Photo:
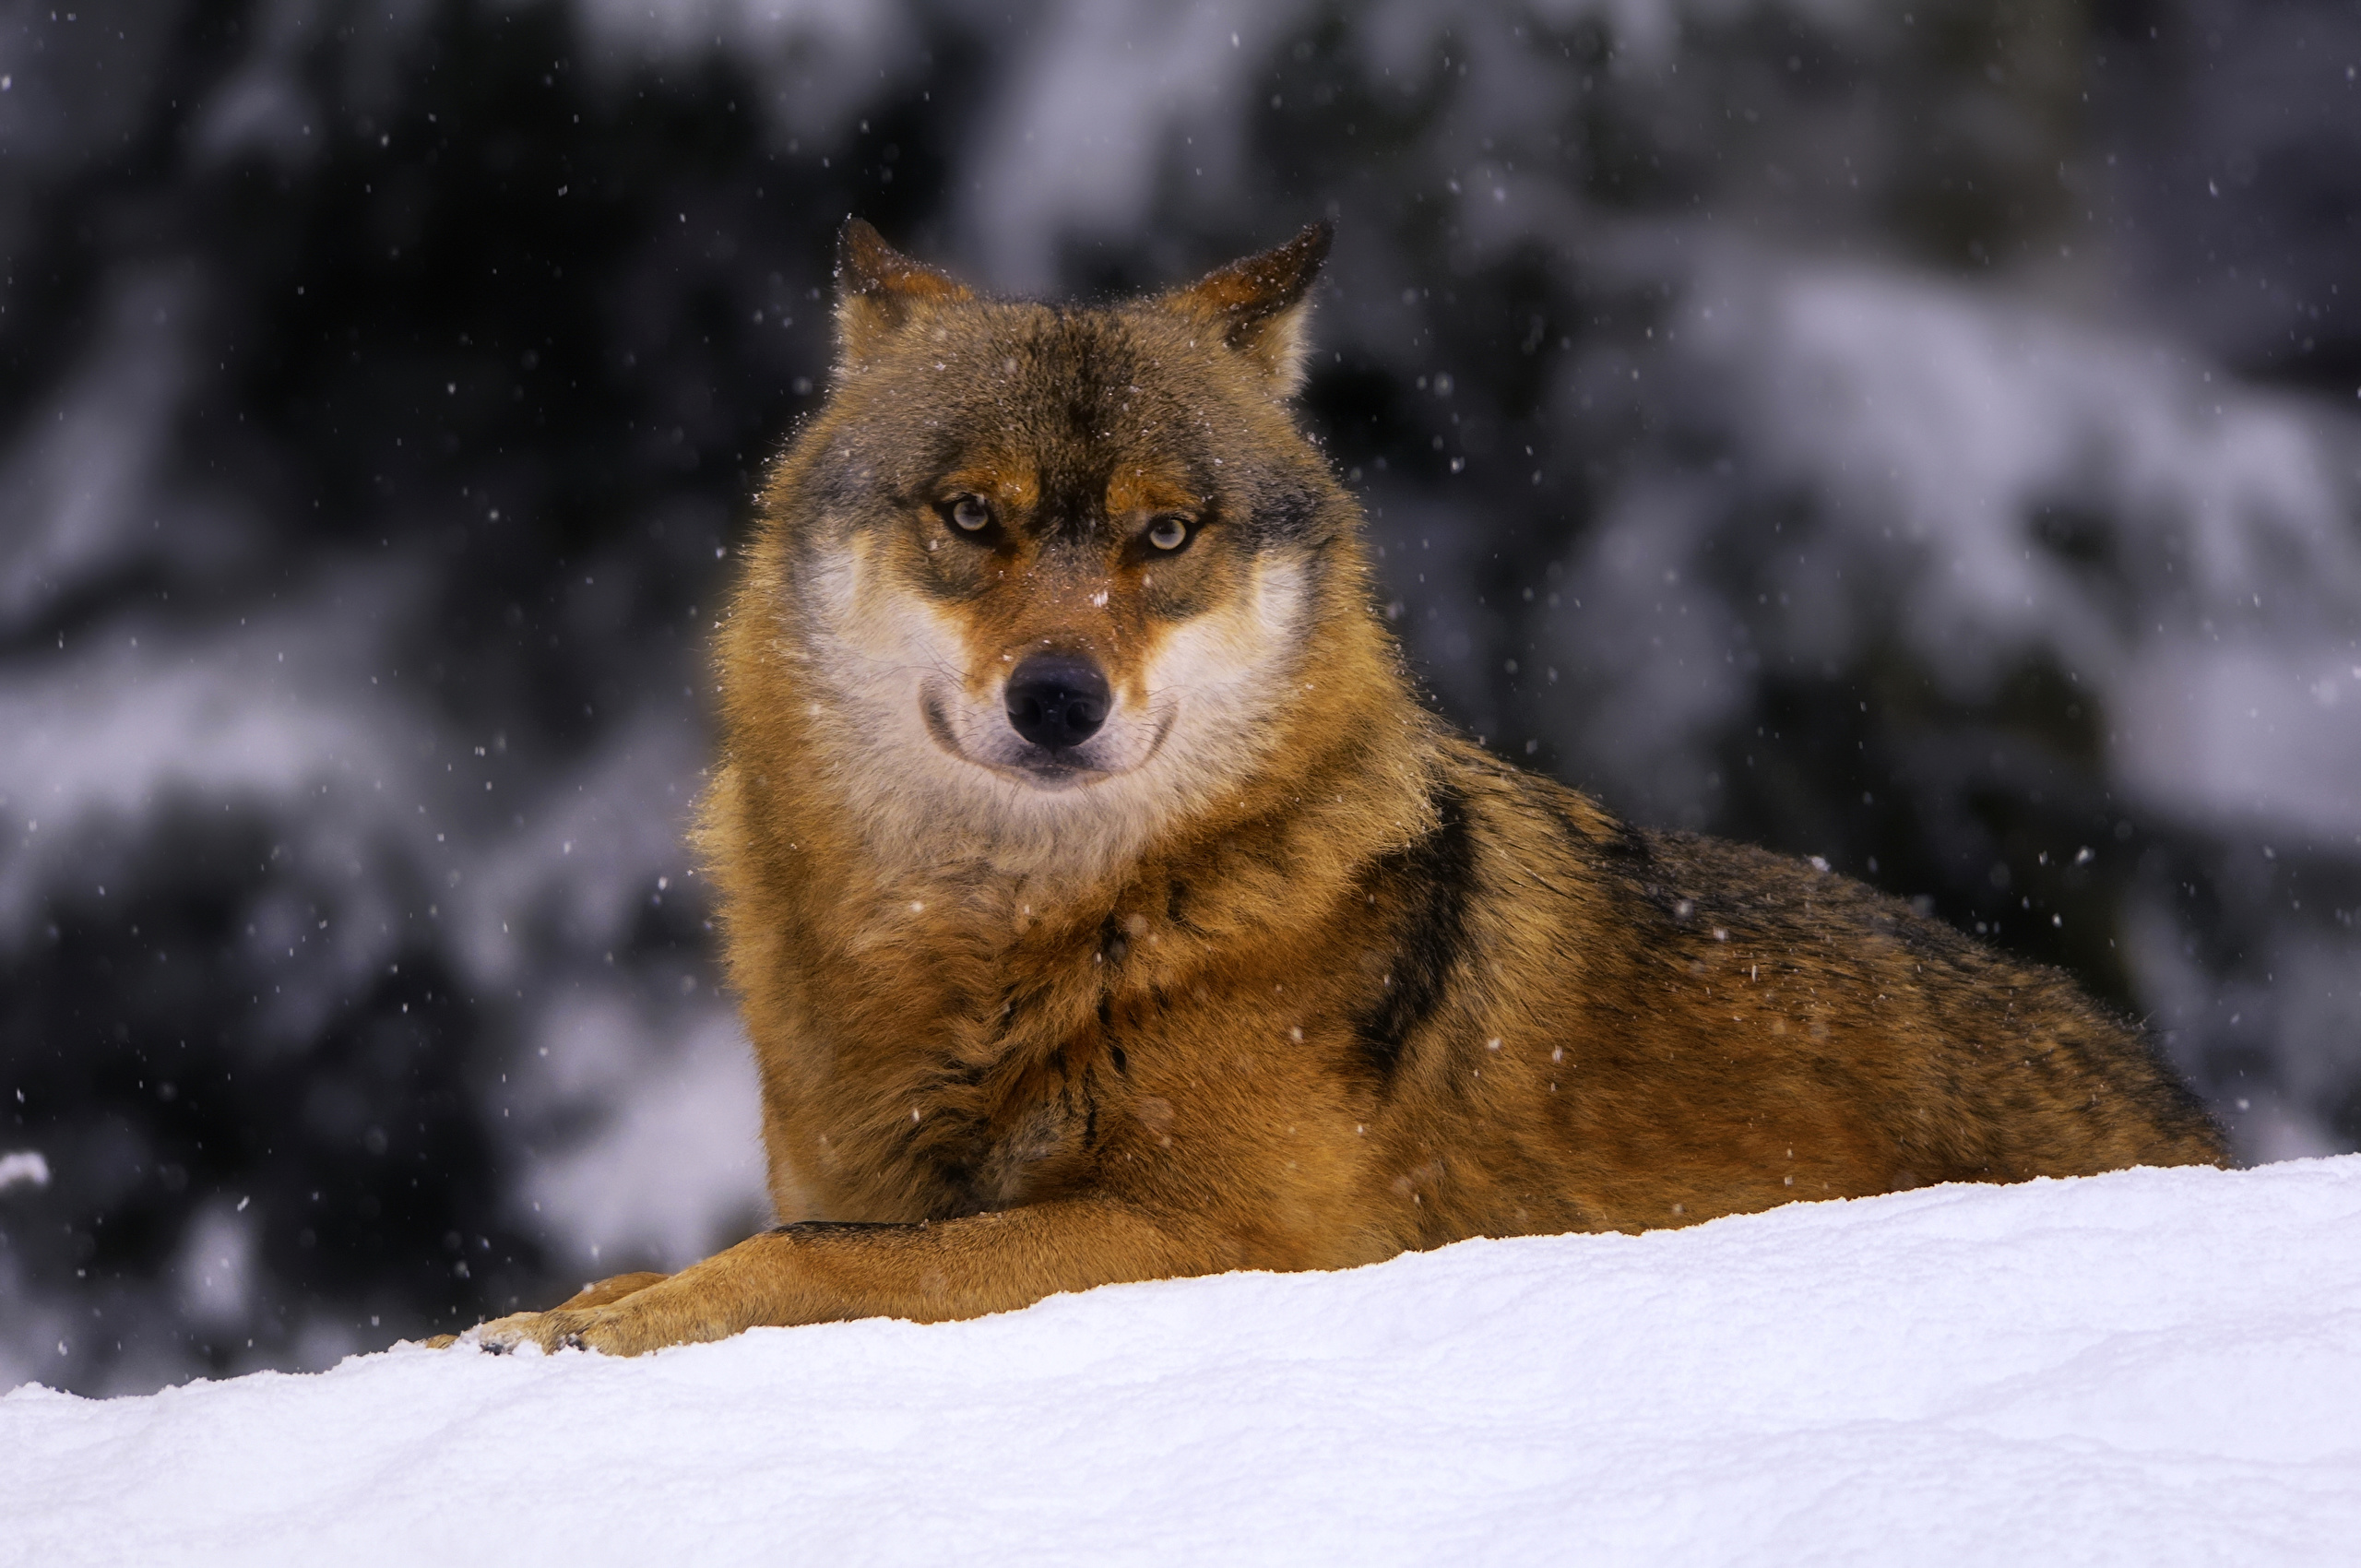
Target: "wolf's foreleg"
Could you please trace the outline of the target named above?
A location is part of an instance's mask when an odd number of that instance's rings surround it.
[[[634,1355],[670,1345],[722,1338],[744,1329],[884,1315],[931,1323],[1021,1308],[1053,1293],[1124,1281],[1212,1273],[1246,1261],[1209,1226],[1172,1221],[1109,1199],[1061,1200],[941,1222],[886,1225],[810,1223],[778,1227],[616,1301],[503,1317],[461,1336],[498,1351],[530,1343],[548,1350],[574,1345],[619,1355]]]

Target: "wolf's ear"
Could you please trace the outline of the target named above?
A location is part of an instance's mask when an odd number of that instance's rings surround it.
[[[840,235],[836,272],[839,366],[855,370],[866,364],[919,311],[931,304],[972,299],[971,291],[946,273],[913,260],[892,248],[871,224],[857,217],[848,219]]]
[[[1332,244],[1333,225],[1323,221],[1311,224],[1285,244],[1233,263],[1166,297],[1167,305],[1217,327],[1227,344],[1262,370],[1275,397],[1291,396],[1303,384],[1309,292]]]

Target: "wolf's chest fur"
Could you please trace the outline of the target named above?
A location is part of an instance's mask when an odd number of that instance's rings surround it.
[[[1409,1037],[1434,1013],[1463,936],[1465,865],[1468,826],[1456,813],[1331,884],[1306,864],[1306,840],[1346,839],[1369,806],[1330,794],[1325,815],[1289,812],[1129,868],[1127,875],[1081,889],[1016,878],[907,879],[872,900],[866,919],[845,919],[839,898],[817,900],[811,941],[793,956],[800,1015],[813,1017],[809,1075],[787,1117],[813,1123],[808,1179],[833,1190],[829,1207],[933,1218],[1042,1200],[1094,1181],[1105,1163],[1168,1162],[1190,1105],[1284,1070],[1325,1075],[1362,1144]]]

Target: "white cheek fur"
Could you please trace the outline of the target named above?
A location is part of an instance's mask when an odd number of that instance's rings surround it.
[[[995,770],[1020,748],[996,698],[979,703],[968,695],[962,624],[876,570],[859,537],[806,576],[802,595],[820,766],[883,856],[922,862],[981,858],[1014,870],[1089,876],[1138,851],[1169,823],[1238,780],[1269,746],[1297,670],[1310,585],[1300,562],[1262,561],[1248,591],[1229,606],[1175,628],[1145,672],[1145,701],[1121,704],[1089,750],[1089,763],[1108,771],[1085,788],[1044,789]],[[959,755],[928,729],[930,703]]]
[[[1157,764],[1168,775],[1165,784],[1194,797],[1224,786],[1263,750],[1282,709],[1299,660],[1301,624],[1308,598],[1307,576],[1299,562],[1270,559],[1259,564],[1250,591],[1232,606],[1178,627],[1148,667],[1145,683],[1151,707],[1175,702],[1180,711]]]

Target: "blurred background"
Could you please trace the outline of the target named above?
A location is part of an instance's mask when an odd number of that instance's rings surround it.
[[[1439,706],[1501,754],[1551,770],[1637,818],[1813,853],[2011,951],[2064,967],[2153,1028],[2253,1161],[2361,1146],[2361,5],[2337,0],[6,0],[0,26],[0,1378],[107,1394],[262,1367],[302,1368],[561,1295],[594,1275],[683,1263],[765,1220],[750,1063],[712,967],[706,908],[682,837],[709,741],[705,641],[759,473],[825,384],[831,237],[848,211],[990,289],[1095,296],[1175,282],[1330,215],[1339,228],[1303,415],[1368,505],[1392,617]]]

